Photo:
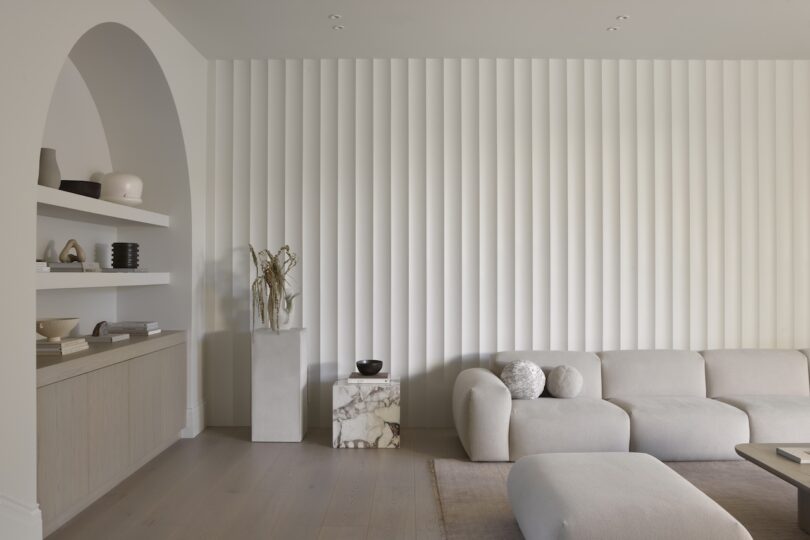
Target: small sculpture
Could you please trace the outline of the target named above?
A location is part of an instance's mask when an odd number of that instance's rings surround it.
[[[60,253],[59,257],[59,261],[63,263],[79,262],[84,263],[86,260],[86,255],[84,250],[75,239],[70,239]],[[75,254],[69,253],[71,249],[75,249]]]
[[[101,321],[95,325],[92,335],[95,337],[107,336],[109,334],[107,321]]]

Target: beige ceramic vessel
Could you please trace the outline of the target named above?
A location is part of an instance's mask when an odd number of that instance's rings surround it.
[[[40,319],[36,321],[36,332],[41,335],[47,338],[47,342],[60,342],[62,338],[68,336],[77,325],[80,319],[76,318],[48,318],[46,319]]]

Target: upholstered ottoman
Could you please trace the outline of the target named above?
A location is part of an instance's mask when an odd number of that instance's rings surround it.
[[[508,476],[508,495],[513,512],[523,533],[527,540],[588,539],[644,540],[685,539],[695,540],[752,539],[747,530],[724,509],[690,483],[654,457],[639,453],[559,453],[527,456],[516,462]]]

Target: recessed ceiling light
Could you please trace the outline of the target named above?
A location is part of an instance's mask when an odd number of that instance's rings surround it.
[[[606,31],[611,32],[615,32],[619,30],[619,27],[613,26],[606,28]]]
[[[620,15],[616,17],[616,20],[621,21],[625,21],[629,19],[630,17],[627,15]]]
[[[345,27],[342,25],[336,25],[332,26],[332,29],[337,31],[339,30],[343,30]]]
[[[335,20],[341,19],[342,16],[339,14],[330,14],[328,19]]]

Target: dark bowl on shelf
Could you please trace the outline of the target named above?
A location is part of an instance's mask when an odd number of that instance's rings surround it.
[[[96,199],[99,198],[101,190],[101,183],[85,180],[61,180],[59,189],[68,192]]]
[[[366,376],[370,376],[375,375],[382,369],[383,365],[383,361],[370,359],[368,360],[360,360],[356,362],[357,369],[362,375]]]

